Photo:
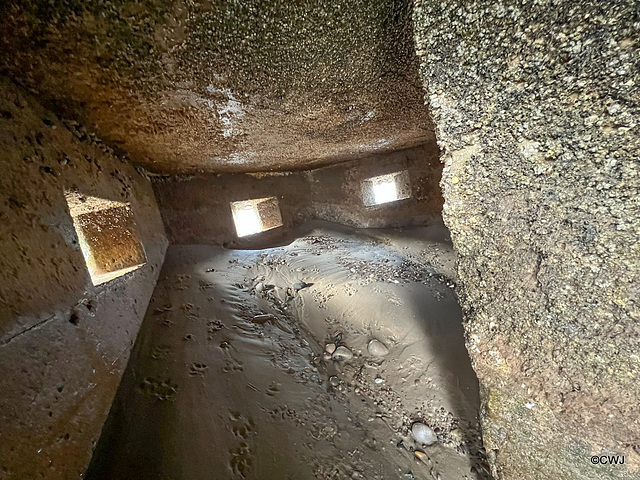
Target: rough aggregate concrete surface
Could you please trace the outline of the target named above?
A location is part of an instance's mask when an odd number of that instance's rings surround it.
[[[80,0],[30,1],[9,0],[0,6],[0,70],[75,116],[85,125],[94,126],[103,139],[122,148],[135,160],[153,171],[166,172],[287,170],[320,165],[418,145],[434,138],[432,125],[424,105],[412,35],[410,4],[402,0],[354,0],[323,2],[192,0],[188,1],[156,0],[149,1],[115,0],[88,3]]]
[[[167,241],[150,181],[123,157],[119,157],[93,134],[45,109],[29,94],[5,79],[0,79],[0,277],[0,480],[63,479],[82,478],[112,402],[164,259]],[[97,287],[92,283],[65,196],[66,190],[129,204],[146,254],[146,265]]]
[[[260,248],[292,242],[295,228],[308,220],[315,219],[364,228],[393,228],[434,223],[441,224],[442,197],[439,187],[442,166],[437,146],[433,143],[414,148],[338,164],[308,171],[285,172],[273,174],[208,174],[154,178],[152,182],[168,236],[172,244],[215,244],[233,248]],[[273,196],[277,198],[283,226],[269,231],[238,238],[232,218],[230,202],[240,201]],[[399,201],[368,207],[363,204],[361,184],[364,179],[399,171],[409,171],[412,197]]]
[[[445,163],[442,184],[445,199],[444,216],[458,254],[461,301],[465,311],[467,344],[482,389],[484,441],[497,479],[640,479],[640,306],[640,160],[639,156],[640,4],[632,0],[612,2],[579,1],[477,2],[415,2],[414,19],[416,42],[425,89]],[[625,466],[591,465],[590,455],[624,454]]]

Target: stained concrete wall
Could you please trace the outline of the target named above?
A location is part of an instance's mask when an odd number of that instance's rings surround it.
[[[0,273],[0,479],[58,479],[81,478],[108,412],[162,264],[167,243],[161,219],[149,180],[78,125],[64,122],[53,113],[40,106],[27,92],[2,79],[0,88]],[[97,287],[93,286],[78,241],[64,194],[65,188],[111,200],[130,203],[147,259],[146,266]]]
[[[121,146],[134,160],[159,173],[176,172],[245,172],[301,169],[414,146],[434,140],[433,128],[423,101],[412,37],[409,0],[334,0],[330,2],[275,0],[202,0],[187,2],[180,0],[102,0],[96,3],[76,0],[3,0],[0,4],[0,70],[79,116],[85,124],[95,125],[103,138]]]
[[[611,2],[548,0],[532,2],[417,1],[414,14],[416,42],[426,94],[446,164],[443,172],[444,216],[459,256],[460,299],[465,310],[467,345],[482,387],[484,440],[498,479],[640,479],[640,203],[640,94],[639,3],[634,0]],[[624,454],[625,466],[592,465],[590,456],[605,454]]]
[[[398,227],[425,224],[441,217],[442,201],[439,185],[442,167],[437,146],[432,143],[414,148],[308,171],[253,175],[231,174],[157,178],[153,183],[166,229],[172,244],[220,244],[230,248],[259,247],[286,241],[294,229],[308,219],[320,219],[357,227]],[[237,238],[229,202],[272,196],[278,197],[284,226],[250,237]],[[361,182],[367,178],[409,169],[412,193],[411,198],[387,204],[365,207],[362,200]]]

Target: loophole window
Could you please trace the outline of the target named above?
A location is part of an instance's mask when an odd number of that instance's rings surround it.
[[[403,200],[411,197],[411,192],[410,179],[408,170],[404,170],[399,172],[373,177],[362,182],[362,192],[363,202],[365,206],[373,206]]]
[[[282,226],[282,219],[277,197],[268,197],[266,198],[254,199],[242,201],[231,202],[231,208],[238,238],[251,235]]]
[[[147,260],[145,252],[139,236],[133,213],[130,204],[71,192],[65,192],[66,198],[80,246],[93,284],[98,285],[109,281],[139,268],[145,264]]]

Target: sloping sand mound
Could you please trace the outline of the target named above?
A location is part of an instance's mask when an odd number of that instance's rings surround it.
[[[110,417],[87,478],[104,479],[381,479],[484,479],[484,455],[477,423],[478,386],[464,346],[461,315],[453,290],[453,254],[443,228],[433,227],[405,231],[359,231],[321,224],[290,245],[266,250],[234,251],[208,246],[177,246],[171,247]]]

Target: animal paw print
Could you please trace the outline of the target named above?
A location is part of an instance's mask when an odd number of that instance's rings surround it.
[[[213,283],[201,280],[199,283],[199,289],[202,291],[214,288],[214,284]]]
[[[158,360],[166,359],[168,357],[173,353],[172,346],[164,344],[160,344],[155,346],[152,351],[151,356],[153,359]]]
[[[174,323],[170,318],[164,318],[162,321],[162,326],[169,328],[171,328]]]
[[[229,416],[231,424],[231,431],[240,441],[238,447],[229,452],[229,466],[235,476],[245,479],[254,462],[254,455],[252,450],[248,443],[255,427],[255,422],[250,418],[248,418],[240,412],[230,411]]]
[[[232,358],[231,358],[227,360],[226,359],[224,367],[223,366],[222,371],[225,373],[235,372],[239,372],[244,370],[243,362],[237,360]]]
[[[232,471],[235,476],[243,478],[247,478],[247,475],[253,465],[253,453],[250,447],[246,443],[242,442],[239,447],[230,451],[230,457],[229,464]]]
[[[344,290],[345,292],[348,296],[352,296],[356,294],[354,293],[357,293],[357,289],[355,289],[351,283],[347,283],[345,286]]]
[[[189,284],[190,275],[177,275],[176,278],[177,278],[176,287],[179,290],[184,290],[188,288]]]
[[[227,360],[225,360],[225,364],[222,370],[225,373],[243,371],[244,369],[243,362],[242,362],[232,357],[231,351],[233,347],[228,341],[221,341],[220,347],[224,352],[227,357]]]
[[[266,394],[269,396],[275,396],[280,390],[280,384],[274,382],[273,381],[267,389]]]
[[[206,364],[198,363],[192,363],[190,366],[189,371],[189,375],[192,376],[204,376],[205,372],[208,370],[208,366]]]
[[[176,394],[178,389],[178,385],[173,383],[169,380],[161,380],[150,377],[146,377],[139,386],[138,390],[147,395],[152,396],[160,400],[172,400]]]
[[[229,418],[231,422],[231,430],[234,435],[244,440],[249,439],[250,435],[255,427],[255,423],[252,418],[247,418],[243,413],[235,411],[229,411]]]
[[[212,340],[214,335],[216,333],[224,328],[224,325],[218,320],[212,320],[207,323],[207,326],[208,340]]]

